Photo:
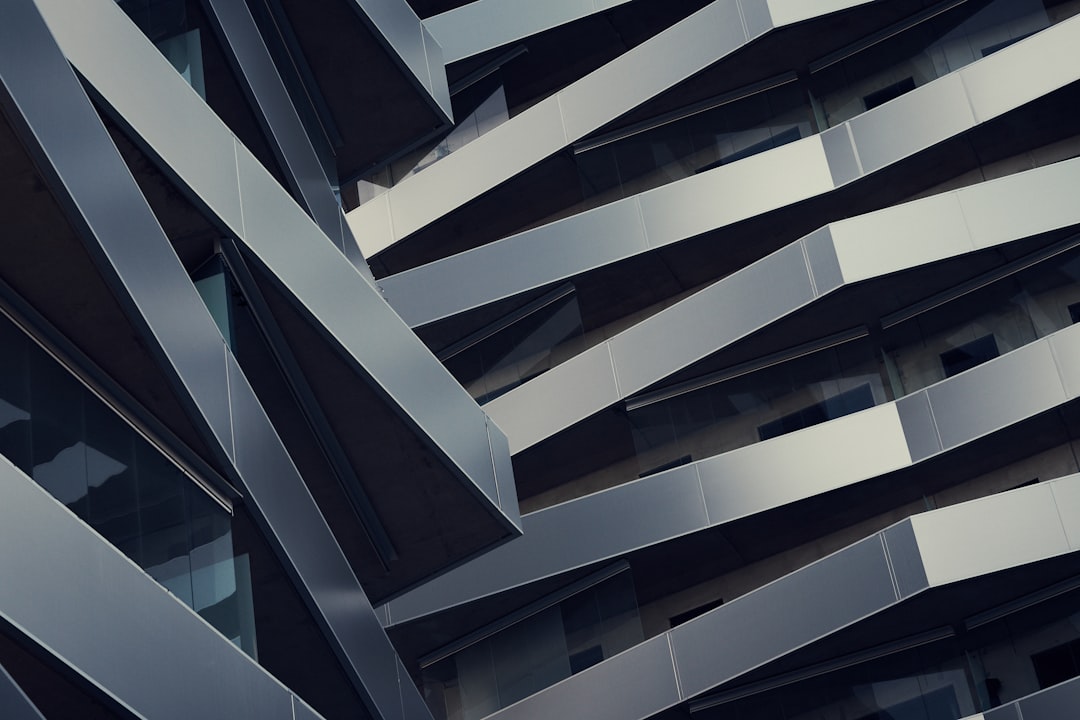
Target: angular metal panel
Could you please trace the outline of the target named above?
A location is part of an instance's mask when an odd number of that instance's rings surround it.
[[[839,288],[844,284],[844,280],[829,226],[826,226],[810,233],[800,241],[804,249],[814,288],[815,296],[819,298]]]
[[[37,0],[37,5],[66,57],[123,118],[148,145],[151,153],[170,158],[170,168],[189,185],[205,189],[200,198],[213,212],[231,225],[240,227],[240,200],[232,135],[213,112],[208,111],[193,89],[113,2],[99,0],[71,3],[64,0]]]
[[[288,690],[207,623],[6,460],[0,456],[0,524],[6,536],[20,541],[0,543],[0,577],[19,580],[0,583],[0,617],[42,650],[78,672],[101,691],[142,716],[166,720],[199,717],[256,717],[271,720],[292,720],[292,696]]]
[[[857,153],[861,161],[863,172],[868,174],[964,131],[976,124],[959,73],[944,76],[854,118],[849,121]]]
[[[460,150],[401,182],[388,192],[396,240],[407,236],[548,156],[565,145],[568,141],[563,129],[558,97],[549,97],[514,117],[513,122],[504,123],[481,136]],[[354,226],[354,230],[362,237],[362,229]]]
[[[748,40],[752,40],[769,31],[774,27],[767,0],[738,0]]]
[[[982,248],[1080,223],[1080,204],[1076,200],[1075,187],[1080,186],[1080,161],[1074,159],[1049,165],[1038,170],[1008,176],[958,190],[957,193],[975,248]]]
[[[319,720],[323,717],[317,713],[300,698],[293,696],[293,720]]]
[[[897,599],[881,540],[874,535],[669,631],[674,652],[683,697],[692,697],[894,604]]]
[[[899,599],[905,599],[928,588],[929,585],[923,565],[914,531],[909,521],[905,520],[886,529],[881,533],[897,587]]]
[[[874,0],[811,0],[768,0],[768,5],[773,19],[774,25],[778,27],[814,18],[867,3]]]
[[[909,465],[910,459],[895,405],[887,404],[837,419],[710,458],[698,463],[710,520],[715,525],[852,484]]]
[[[1050,486],[1035,485],[914,516],[910,519],[929,584],[935,586],[997,571],[1065,553],[1070,550]]]
[[[646,251],[647,246],[635,197],[610,204],[512,236],[501,241],[456,255],[385,278],[380,282],[392,307],[409,325],[414,327],[550,283],[554,279],[568,277]]]
[[[655,710],[676,704],[681,699],[674,671],[671,652],[666,635],[661,635],[575,675],[570,679],[524,699],[489,716],[493,720],[537,720],[541,718],[587,718],[591,720],[642,720],[651,716]]]
[[[497,491],[483,415],[474,402],[349,263],[323,239],[316,225],[289,202],[288,195],[243,147],[236,146],[244,201],[245,243],[299,302],[366,373],[370,375],[400,407],[492,502],[497,502]]]
[[[953,193],[945,193],[833,223],[830,227],[834,244],[845,281],[851,283],[965,253],[974,250],[957,195]]]
[[[1080,705],[1080,679],[1072,679],[1019,700],[1015,703],[1017,720],[1064,720],[1075,716]],[[987,720],[1006,720],[1006,716],[999,717],[993,711],[987,714]]]
[[[508,440],[506,436],[496,424],[488,418],[487,423],[487,429],[495,479],[498,505],[505,510],[508,518],[520,532],[522,524],[519,513],[514,510],[518,507],[517,492]]]
[[[820,135],[834,185],[838,187],[855,180],[862,176],[862,170],[855,149],[849,123],[846,122],[823,131]]]
[[[912,462],[918,462],[938,453],[942,449],[926,392],[918,392],[900,399],[895,402]]]
[[[366,696],[385,720],[401,720],[401,698],[396,669],[397,656],[369,602],[312,497],[237,364],[229,355],[230,400],[235,418],[236,467],[265,526],[265,533],[285,549],[315,615],[332,641],[342,661],[351,667],[363,686]]]
[[[708,523],[695,466],[689,465],[523,516],[524,536],[509,542],[387,603],[395,624],[539,579],[626,553],[632,550],[706,528]]]
[[[390,194],[385,192],[345,214],[345,218],[363,254],[368,257],[393,244],[395,237],[390,209]]]
[[[298,199],[306,208],[329,238],[344,250],[338,205],[330,189],[328,180],[252,16],[243,0],[209,0],[204,4],[220,30],[224,45],[232,55],[239,70],[239,79],[248,87],[250,104],[260,115],[270,140],[276,147],[276,155]]]
[[[1023,347],[926,389],[943,447],[949,449],[1062,403],[1066,398],[1047,340],[1043,340]]]
[[[662,186],[640,196],[647,237],[651,247],[659,247],[833,190],[833,183],[820,138],[813,136],[708,171],[684,180]]]
[[[38,710],[2,665],[0,665],[0,711],[6,720],[45,720],[44,716]]]
[[[1062,478],[1058,478],[1048,483],[1052,493],[1070,549],[1076,550],[1080,548],[1080,483],[1076,474]]]
[[[1066,330],[1057,332],[1050,336],[1048,341],[1064,388],[1066,398],[1072,399],[1080,396],[1080,333],[1070,331],[1067,327]]]
[[[555,367],[512,391],[485,404],[484,409],[508,437],[511,453],[515,454],[552,435],[568,426],[620,400],[621,396],[615,376],[608,344],[600,344],[576,356],[573,361]]]
[[[746,43],[747,39],[736,0],[717,0],[562,90],[557,95],[564,117],[567,139],[573,140],[580,138],[706,67]]]
[[[1077,74],[1076,49],[1080,44],[1080,18],[1071,18],[961,69],[960,74],[977,122],[984,122],[1074,81]]]
[[[799,244],[795,243],[778,251],[614,336],[609,341],[621,395],[627,397],[724,346],[772,322],[814,299],[806,259]],[[579,382],[586,379],[578,375]]]

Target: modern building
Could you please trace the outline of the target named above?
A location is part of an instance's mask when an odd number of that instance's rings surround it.
[[[1080,712],[1080,0],[3,0],[0,16],[0,718],[262,718],[694,720],[1060,720]]]

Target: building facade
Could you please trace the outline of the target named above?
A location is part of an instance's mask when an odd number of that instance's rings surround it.
[[[1080,713],[1080,123],[1080,2],[1073,0],[64,0],[6,0],[0,10],[0,553],[0,718],[264,718],[696,720],[1056,720]]]

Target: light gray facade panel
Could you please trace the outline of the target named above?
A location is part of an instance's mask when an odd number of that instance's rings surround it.
[[[1049,341],[1043,340],[1025,346],[974,369],[927,388],[927,394],[943,447],[949,449],[1062,403],[1066,398],[1050,349]],[[1073,334],[1069,329],[1063,333]]]
[[[588,718],[592,720],[642,720],[652,715],[654,709],[672,706],[680,700],[671,654],[666,635],[661,635],[573,676],[569,680],[529,697],[490,716],[494,720],[535,720],[539,718]]]
[[[646,232],[650,247],[661,247],[830,191],[834,188],[820,138],[812,136],[658,188],[641,194],[640,199]]]
[[[0,664],[0,712],[6,720],[45,720],[45,718],[8,673],[4,667]]]
[[[485,404],[484,409],[499,426],[509,439],[510,453],[515,454],[621,399],[608,346],[601,343],[574,358],[575,363],[565,363],[555,367],[516,389]]]
[[[1070,477],[1057,479],[1049,483],[1065,533],[1069,548],[1073,550],[1080,550],[1080,484],[1073,479],[1075,475]]]
[[[826,226],[810,233],[800,241],[807,259],[816,298],[823,296],[839,288],[844,284],[844,280],[834,244],[831,235],[830,228]]]
[[[803,0],[767,0],[774,25],[778,27],[799,22],[837,12],[874,1],[875,0],[814,0],[810,2]]]
[[[824,130],[820,135],[833,183],[837,187],[855,181],[863,175],[856,152],[852,137],[849,123],[843,123],[834,127]]]
[[[143,717],[181,720],[194,717],[255,717],[280,720],[292,720],[292,694],[230,642],[7,461],[0,456],[0,524],[6,536],[20,541],[0,543],[0,576],[10,580],[0,583],[0,616],[46,652],[83,675],[94,686]]]
[[[452,113],[452,103],[446,70],[447,62],[441,46],[426,27],[421,25],[421,38],[424,48],[428,75],[430,79],[429,91],[435,102],[452,123],[454,119]]]
[[[928,582],[933,587],[1063,554],[1070,551],[1063,524],[1050,485],[1039,484],[996,495],[990,496],[937,511],[914,516],[910,520],[919,548]]]
[[[710,520],[715,525],[837,489],[908,465],[910,460],[903,432],[894,405],[886,404],[699,461],[698,465]]]
[[[995,53],[961,70],[960,75],[976,120],[984,122],[1024,103],[1029,102],[1074,81],[1076,77],[1076,48],[1080,43],[1080,18],[1072,18],[1049,28],[1008,48],[1008,53]]]
[[[748,40],[752,40],[774,28],[767,0],[738,0]]]
[[[683,697],[693,697],[760,665],[834,632],[895,603],[897,598],[882,545],[878,536],[874,535],[819,561],[670,631]]]
[[[868,174],[960,133],[976,124],[959,74],[953,72],[848,121],[850,125],[855,146],[864,173]]]
[[[670,88],[745,44],[747,40],[736,0],[717,0],[562,90],[557,95],[563,111],[567,139],[572,141],[582,137],[647,100]]]
[[[801,245],[797,243],[780,250],[645,320],[609,340],[621,394],[625,398],[724,346],[776,320],[814,299],[809,273]]]
[[[113,2],[106,0],[89,0],[73,4],[64,0],[37,0],[37,5],[66,57],[149,146],[151,153],[170,158],[169,167],[189,186],[200,188],[200,200],[229,225],[238,228],[240,221],[240,200],[232,138],[222,122],[204,106],[196,93]]]
[[[251,104],[260,115],[270,140],[276,147],[278,159],[298,198],[328,237],[344,250],[339,207],[330,189],[328,180],[246,4],[241,0],[209,0],[207,7],[224,40],[223,44],[232,55],[239,69],[239,78],[249,89]]]
[[[565,277],[646,251],[647,246],[636,197],[606,205],[563,221],[559,221],[513,236],[493,245],[452,256],[444,260],[385,278],[380,282],[392,307],[410,326],[414,327],[549,283],[551,279]]]
[[[395,624],[545,577],[623,554],[632,550],[705,528],[708,524],[695,467],[691,464],[580,499],[523,516],[524,535],[389,602],[390,621]]]
[[[927,394],[923,392],[918,392],[896,401],[896,406],[911,457],[913,462],[918,462],[938,453],[942,450],[941,442],[936,429]]]
[[[1033,172],[1019,173],[958,190],[956,193],[975,248],[979,249],[1004,243],[1016,238],[1030,236],[1080,223],[1080,209],[1074,188],[1080,184],[1080,162],[1071,160],[1052,164]]]
[[[928,588],[929,586],[915,534],[910,522],[906,520],[886,529],[881,533],[900,599],[905,599]]]
[[[238,366],[230,355],[230,396],[235,418],[236,466],[265,526],[266,534],[282,546],[299,578],[301,591],[313,605],[313,612],[331,638],[336,650],[362,684],[365,694],[384,720],[402,719],[401,696],[396,669],[397,657],[377,617],[318,508]]]
[[[1070,399],[1080,396],[1080,333],[1059,332],[1051,336],[1049,340],[1051,351],[1062,382],[1066,397]]]

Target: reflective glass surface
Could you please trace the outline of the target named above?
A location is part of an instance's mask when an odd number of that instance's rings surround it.
[[[644,640],[630,571],[624,572],[538,611],[422,668],[423,694],[436,720],[477,720],[583,670]]]
[[[191,481],[179,468],[6,318],[0,317],[0,452],[162,585],[251,655],[255,648],[249,581],[241,570],[242,582],[238,582],[237,559],[233,551],[230,514]]]

